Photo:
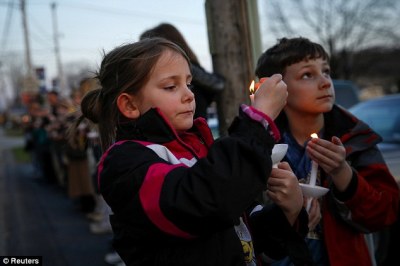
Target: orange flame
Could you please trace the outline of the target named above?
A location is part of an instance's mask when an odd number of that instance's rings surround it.
[[[255,93],[255,83],[254,79],[251,83],[250,87],[249,88],[250,93],[251,95]]]
[[[312,133],[311,136],[313,138],[318,138],[318,135],[316,133]]]

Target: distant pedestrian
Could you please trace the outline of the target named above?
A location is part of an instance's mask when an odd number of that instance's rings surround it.
[[[65,134],[66,127],[65,120],[65,115],[71,110],[68,110],[69,106],[69,99],[67,99],[60,97],[58,92],[54,90],[47,92],[47,103],[46,107],[49,111],[48,116],[49,122],[46,128],[50,144],[51,161],[46,161],[46,164],[51,164],[53,168],[55,173],[54,177],[57,181],[57,183],[63,187],[66,185],[66,167],[64,159],[64,152],[63,150],[66,143]]]
[[[89,165],[88,150],[88,133],[91,131],[87,122],[82,122],[75,132],[71,133],[70,138],[67,142],[64,149],[65,155],[67,158],[68,193],[69,197],[75,200],[79,208],[83,213],[88,214],[92,213],[95,209],[96,205],[96,200],[94,186]],[[67,122],[70,124],[74,122],[81,114],[78,103],[80,103],[82,96],[80,90],[74,90],[72,96],[75,102],[75,109],[70,112],[67,118]]]
[[[56,173],[52,162],[51,145],[51,141],[47,129],[50,123],[49,113],[47,109],[42,106],[39,101],[35,100],[29,103],[28,107],[30,118],[30,123],[27,127],[26,138],[26,144],[25,149],[31,152],[32,157],[32,161],[36,175],[42,177],[48,182],[52,183],[56,183]]]

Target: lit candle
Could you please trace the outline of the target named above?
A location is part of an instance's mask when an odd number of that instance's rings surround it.
[[[309,185],[311,186],[315,186],[316,182],[317,173],[318,165],[316,162],[312,161],[312,166],[310,176]],[[311,206],[312,198],[308,198],[307,203],[306,209],[308,213],[308,210],[309,212]],[[310,135],[312,136],[310,137],[314,138],[318,138],[318,135],[315,133],[314,133]]]
[[[255,86],[255,82],[254,79],[251,83],[250,88],[249,86],[250,95],[251,105],[253,105],[254,101],[254,97],[255,89],[254,84]]]
[[[254,102],[254,95],[257,90],[261,85],[267,78],[262,78],[258,81],[260,82],[255,83],[255,81],[253,80],[250,85],[249,89],[250,93],[250,98],[252,106]]]
[[[316,182],[317,173],[318,165],[316,162],[312,161],[312,165],[310,177],[309,185],[314,186],[315,186]],[[314,133],[310,135],[312,136],[310,137],[314,138],[318,138],[318,135],[315,133]]]

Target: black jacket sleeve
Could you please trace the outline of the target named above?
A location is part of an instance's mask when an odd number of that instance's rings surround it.
[[[195,165],[190,168],[176,168],[168,174],[164,183],[161,198],[161,207],[165,215],[180,228],[195,235],[200,235],[230,227],[237,223],[240,216],[252,203],[255,197],[264,190],[272,167],[270,156],[275,141],[261,124],[250,119],[241,112],[239,116],[234,121],[229,130],[229,136],[220,138],[214,142],[205,158],[199,159]]]
[[[276,204],[269,204],[262,208],[262,209],[251,214],[249,219],[249,223],[252,233],[255,248],[257,253],[263,253],[273,259],[281,259],[287,256],[289,256],[294,265],[312,265],[312,259],[304,239],[308,231],[308,215],[304,208],[300,213],[296,224],[292,226],[287,220],[282,210]]]

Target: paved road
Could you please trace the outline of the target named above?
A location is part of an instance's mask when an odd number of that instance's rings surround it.
[[[47,183],[42,179],[34,176],[33,169],[29,163],[16,163],[12,155],[11,148],[23,145],[23,140],[19,138],[6,138],[0,128],[0,256],[43,256],[43,265],[54,266],[99,266],[108,265],[102,260],[108,249],[108,243],[112,234],[96,235],[89,232],[89,222],[84,215],[74,208],[72,202],[66,195],[65,191],[59,186]]]

